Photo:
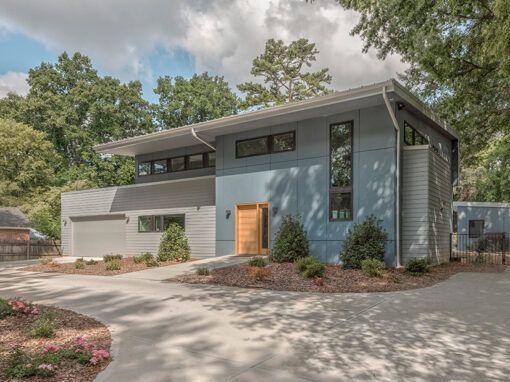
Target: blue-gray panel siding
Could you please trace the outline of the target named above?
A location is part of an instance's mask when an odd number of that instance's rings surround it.
[[[273,240],[283,217],[288,214],[297,214],[301,216],[311,244],[311,252],[323,261],[337,263],[342,242],[353,225],[372,213],[382,219],[389,236],[387,263],[392,265],[394,260],[395,134],[394,129],[386,109],[381,106],[334,115],[225,136],[217,138],[216,202],[217,212],[216,221],[217,233],[216,255],[234,254],[235,242],[235,205],[245,203],[268,202],[279,210],[275,215],[271,210],[271,240]],[[349,222],[329,222],[329,123],[354,120],[353,206],[354,219]],[[281,132],[295,129],[297,146],[296,151],[241,159],[235,159],[235,144],[236,140]],[[232,211],[232,215],[226,217],[226,210]]]

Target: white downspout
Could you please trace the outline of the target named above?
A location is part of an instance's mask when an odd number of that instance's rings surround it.
[[[216,151],[216,148],[211,144],[207,142],[201,138],[196,134],[195,128],[192,127],[191,130],[192,136],[196,139],[202,143],[206,145],[215,151]]]
[[[401,131],[394,113],[389,100],[386,93],[386,86],[384,86],[382,94],[385,103],[395,128],[397,132],[396,153],[396,217],[395,221],[396,229],[395,235],[396,247],[396,266],[397,268],[401,266],[400,255],[400,150],[400,137]]]

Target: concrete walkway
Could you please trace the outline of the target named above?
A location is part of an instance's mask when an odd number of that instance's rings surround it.
[[[380,294],[315,294],[241,289],[216,286],[187,285],[133,278],[26,273],[4,266],[0,271],[0,297],[20,295],[38,303],[53,304],[92,316],[109,325],[112,332],[114,361],[97,377],[98,381],[310,381],[507,381],[510,374],[510,271],[500,274],[459,274],[433,287],[417,290]]]

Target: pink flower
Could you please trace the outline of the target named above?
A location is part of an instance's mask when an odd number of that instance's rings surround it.
[[[26,367],[31,367],[32,365],[33,364],[30,363],[26,364]]]
[[[94,349],[96,348],[96,344],[91,342],[87,343],[84,346],[86,350],[91,350],[88,348],[92,348]]]
[[[77,344],[79,345],[83,345],[83,338],[80,336],[78,336],[77,339]]]
[[[37,307],[34,307],[31,313],[35,315],[38,315],[39,313],[37,309]]]
[[[99,358],[100,360],[107,359],[111,356],[110,355],[107,351],[103,350],[96,350],[98,351],[93,351],[92,355]]]
[[[56,352],[60,349],[58,347],[51,345],[49,345],[44,348],[45,353],[46,352]]]
[[[99,362],[98,358],[94,357],[91,357],[89,361],[94,365],[95,365]]]
[[[180,257],[179,256],[178,261],[182,261],[182,257]]]

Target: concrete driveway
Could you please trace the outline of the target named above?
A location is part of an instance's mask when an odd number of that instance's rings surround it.
[[[20,295],[38,303],[53,304],[92,316],[109,325],[112,331],[114,361],[98,377],[98,381],[345,381],[507,381],[510,375],[510,271],[500,274],[459,274],[433,287],[418,290],[379,294],[342,294],[328,295],[241,289],[212,286],[193,286],[129,277],[70,276],[66,275],[25,273],[4,266],[0,271],[0,296]]]

